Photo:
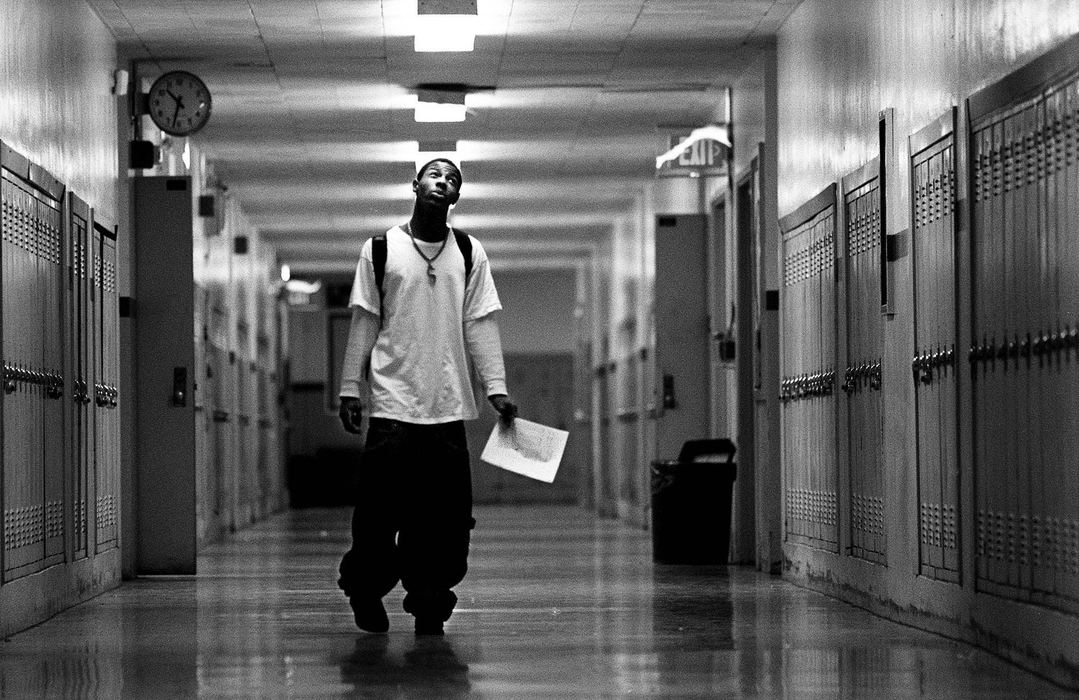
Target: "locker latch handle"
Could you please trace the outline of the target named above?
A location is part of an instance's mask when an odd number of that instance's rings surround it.
[[[933,380],[933,370],[934,360],[932,355],[927,353],[916,356],[912,361],[912,369],[915,381],[919,381],[924,384],[930,384]]]

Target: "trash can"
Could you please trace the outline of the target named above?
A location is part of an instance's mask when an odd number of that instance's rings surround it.
[[[651,465],[651,502],[653,561],[663,564],[726,564],[728,560],[731,517],[732,488],[736,475],[736,465],[733,460],[736,449],[732,441],[726,438],[691,440],[684,444],[677,460],[656,460]]]

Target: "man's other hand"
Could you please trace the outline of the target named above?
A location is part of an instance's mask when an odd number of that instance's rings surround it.
[[[345,430],[350,433],[357,434],[361,434],[362,408],[362,401],[354,397],[340,397],[339,417]]]
[[[518,412],[516,404],[505,395],[501,394],[489,396],[489,400],[494,409],[500,414],[500,420],[507,426],[511,425]]]

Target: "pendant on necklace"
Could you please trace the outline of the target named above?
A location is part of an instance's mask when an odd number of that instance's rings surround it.
[[[429,261],[427,269],[427,274],[431,283],[434,284],[436,281],[436,276],[434,268],[433,263]]]

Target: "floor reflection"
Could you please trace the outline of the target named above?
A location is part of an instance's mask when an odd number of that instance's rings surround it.
[[[631,696],[765,698],[1027,698],[1077,697],[973,647],[895,624],[778,579],[741,568],[652,565],[649,534],[574,508],[479,508],[469,574],[457,591],[461,601],[441,638],[415,638],[398,589],[385,599],[392,629],[387,636],[357,632],[347,602],[335,585],[337,559],[348,544],[348,510],[296,511],[235,534],[200,553],[198,578],[136,580],[0,643],[0,697],[215,698],[219,697],[518,698],[610,698]]]
[[[654,631],[660,635],[677,634],[690,637],[704,649],[733,649],[733,608],[728,567],[655,565],[653,575],[652,607]]]
[[[341,680],[353,689],[356,697],[385,698],[413,697],[452,698],[469,697],[472,687],[468,676],[469,665],[460,659],[451,640],[444,637],[420,637],[404,640],[400,637],[394,639],[387,635],[365,635],[356,639],[354,650],[340,662]]]
[[[731,657],[727,652],[734,649],[733,608],[727,567],[711,566],[655,565],[652,575],[652,617],[656,653],[657,687],[674,690],[679,693],[691,694],[704,682],[711,692],[722,688],[727,695],[738,690],[738,674],[730,672]]]

